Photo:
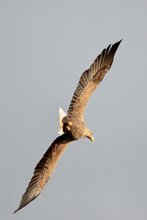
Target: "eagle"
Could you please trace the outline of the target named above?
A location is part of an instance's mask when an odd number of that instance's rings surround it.
[[[31,202],[33,200],[39,195],[48,181],[54,171],[56,167],[57,163],[70,142],[84,138],[88,138],[92,141],[94,141],[93,133],[89,130],[84,121],[84,113],[86,105],[91,95],[103,78],[110,68],[113,62],[114,56],[122,40],[110,45],[101,52],[94,61],[90,67],[90,68],[85,71],[81,76],[76,89],[71,100],[67,113],[67,115],[60,107],[59,111],[60,119],[59,117],[60,131],[60,136],[57,137],[50,146],[36,166],[32,177],[25,192],[22,197],[20,203],[18,207],[14,212],[15,213]]]

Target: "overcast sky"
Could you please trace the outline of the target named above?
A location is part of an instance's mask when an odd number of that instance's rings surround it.
[[[108,1],[92,0],[55,1],[47,0],[23,0],[0,0],[0,164],[1,179],[0,184],[0,220],[7,220],[12,219],[19,220],[38,220],[42,219],[63,220],[87,220],[91,219],[98,220],[147,220],[147,214],[147,77],[147,4],[145,0],[136,1],[132,0],[112,0]],[[94,132],[95,142],[91,143],[87,138],[70,144],[60,161],[55,172],[39,197],[34,201],[14,215],[11,213],[16,209],[32,175],[35,166],[57,135],[58,127],[58,109],[60,105],[66,111],[80,76],[84,70],[88,68],[96,57],[104,48],[121,39],[123,40],[117,52],[111,69],[91,98],[86,109],[85,120],[88,126]]]

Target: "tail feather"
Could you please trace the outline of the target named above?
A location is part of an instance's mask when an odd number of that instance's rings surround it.
[[[59,107],[59,129],[58,134],[62,135],[64,133],[63,130],[63,125],[62,120],[66,115],[66,114],[63,109]]]

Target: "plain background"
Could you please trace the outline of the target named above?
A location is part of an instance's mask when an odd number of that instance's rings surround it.
[[[45,0],[0,0],[0,175],[0,220],[19,219],[23,220],[30,219],[75,220],[88,219],[113,220],[147,220],[147,215],[147,77],[147,4],[145,0],[136,1],[132,0],[112,0],[108,1],[92,0],[57,1]],[[85,120],[88,126],[94,132],[95,142],[91,143],[87,138],[70,144],[60,161],[54,174],[38,198],[16,214],[11,214],[16,209],[32,175],[34,167],[48,147],[57,136],[58,126],[58,107],[60,106],[66,111],[81,74],[84,70],[88,68],[96,57],[104,48],[121,39],[123,40],[117,52],[111,69],[89,101],[86,111]]]

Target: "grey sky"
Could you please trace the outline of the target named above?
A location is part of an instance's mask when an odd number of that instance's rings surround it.
[[[88,219],[113,220],[147,220],[147,177],[146,173],[147,161],[147,102],[146,98],[147,90],[147,21],[146,0],[136,1],[131,0],[91,1],[69,1],[65,0],[61,1],[40,1],[0,0],[0,98],[1,102],[0,127],[0,168],[1,176],[0,187],[1,191],[0,202],[1,206],[0,219],[4,220],[15,219],[23,220],[30,219],[75,220]],[[85,69],[89,67],[98,54],[106,47],[122,38],[123,40],[116,54],[113,66],[89,101],[85,116],[88,127],[93,131],[96,142],[92,143],[86,139],[71,143],[61,159],[54,174],[40,196],[15,215],[11,214],[18,205],[32,174],[34,167],[57,135],[58,127],[58,107],[60,106],[66,111],[80,76]]]

